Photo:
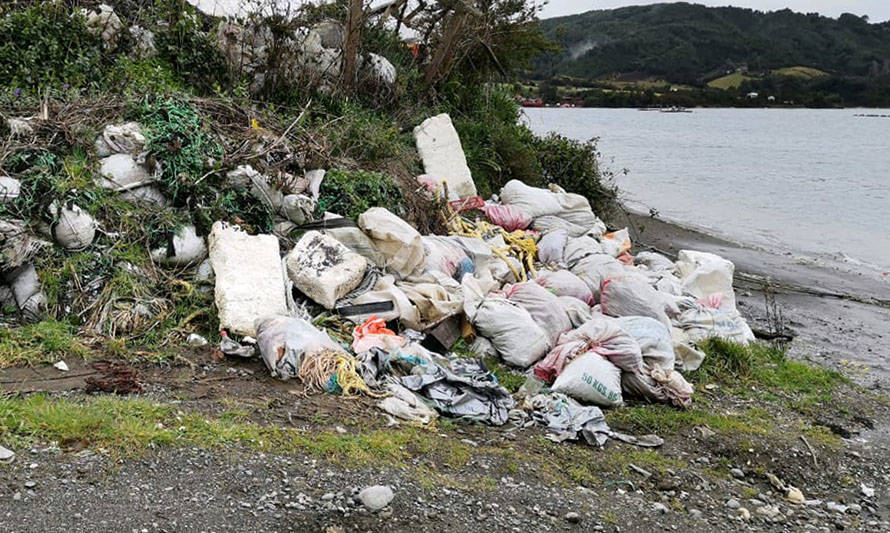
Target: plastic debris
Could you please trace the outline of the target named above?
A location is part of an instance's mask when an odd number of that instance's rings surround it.
[[[65,361],[61,360],[52,365],[54,366],[53,367],[63,372],[68,372],[69,368]]]
[[[71,251],[83,250],[92,244],[96,233],[96,222],[91,216],[76,205],[59,208],[51,205],[50,212],[55,216],[56,220],[51,229],[55,241],[64,248]]]
[[[532,417],[538,422],[546,426],[551,433],[547,437],[556,442],[562,442],[566,440],[575,440],[582,436],[589,445],[602,447],[608,439],[610,429],[601,410],[594,406],[583,406],[571,398],[559,393],[552,393],[547,395],[539,394],[528,399],[524,402],[533,410]]]
[[[276,316],[259,320],[256,326],[257,334],[257,343],[263,360],[273,377],[285,380],[298,378],[305,358],[326,351],[347,355],[344,351],[326,334],[302,319],[284,316]]]
[[[508,421],[508,411],[516,405],[509,392],[498,384],[496,377],[489,372],[481,360],[466,358],[448,360],[448,367],[437,364],[429,364],[418,367],[423,372],[402,377],[401,384],[429,399],[439,412],[452,416],[482,421],[495,425],[503,425]]]
[[[198,263],[204,260],[207,256],[207,248],[202,237],[198,236],[194,226],[190,225],[182,227],[171,236],[167,246],[153,250],[151,254],[152,260],[163,265],[178,266],[186,266]]]
[[[354,328],[352,348],[355,353],[361,353],[369,350],[372,348],[378,348],[388,352],[397,348],[405,342],[404,338],[397,335],[391,330],[387,328],[384,320],[373,316]]]

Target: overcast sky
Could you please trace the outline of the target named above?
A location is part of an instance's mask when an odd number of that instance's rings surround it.
[[[697,3],[712,6],[721,6],[730,5],[740,7],[746,7],[766,11],[772,11],[787,8],[800,12],[818,12],[826,16],[836,17],[845,12],[861,15],[868,15],[872,22],[879,22],[890,20],[890,0],[690,0],[690,3]],[[583,12],[596,9],[605,9],[631,5],[645,5],[655,3],[662,3],[669,0],[549,0],[549,4],[544,9],[539,17],[547,18]]]

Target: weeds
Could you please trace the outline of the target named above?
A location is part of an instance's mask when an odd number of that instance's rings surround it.
[[[195,194],[205,170],[213,161],[219,161],[222,156],[222,147],[212,139],[205,129],[202,118],[195,109],[186,102],[173,98],[145,98],[136,111],[143,126],[147,141],[146,146],[150,154],[157,158],[162,168],[159,181],[174,203],[183,203],[186,197]]]
[[[701,367],[690,375],[691,380],[697,382],[715,382],[734,387],[749,385],[758,385],[768,390],[794,394],[809,393],[831,393],[836,386],[850,382],[839,373],[826,369],[787,359],[785,350],[779,347],[755,343],[745,346],[718,339],[711,339],[703,343],[702,348],[707,355]]]
[[[320,193],[315,212],[316,217],[321,218],[325,212],[331,212],[356,220],[358,216],[369,208],[378,206],[385,207],[399,216],[404,216],[405,209],[401,191],[392,178],[385,174],[377,172],[335,170],[327,173],[321,187]]]
[[[84,358],[88,357],[89,351],[76,336],[74,328],[69,324],[50,319],[16,328],[0,328],[0,368],[24,364],[54,363],[62,359],[73,357]]]

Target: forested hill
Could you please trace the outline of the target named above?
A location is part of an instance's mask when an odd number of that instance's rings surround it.
[[[675,3],[592,11],[576,15],[543,20],[541,24],[545,34],[561,46],[561,51],[541,57],[536,61],[533,78],[544,79],[560,75],[589,80],[618,73],[660,77],[676,83],[698,84],[740,67],[756,71],[800,65],[819,69],[837,76],[873,76],[885,74],[890,67],[890,22],[872,24],[864,17],[846,14],[837,19],[785,10],[766,13],[749,9],[727,7],[711,8],[696,4]]]

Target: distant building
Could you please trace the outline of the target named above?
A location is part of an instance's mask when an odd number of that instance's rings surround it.
[[[767,99],[768,101],[773,102],[776,100],[775,96],[770,95]]]

